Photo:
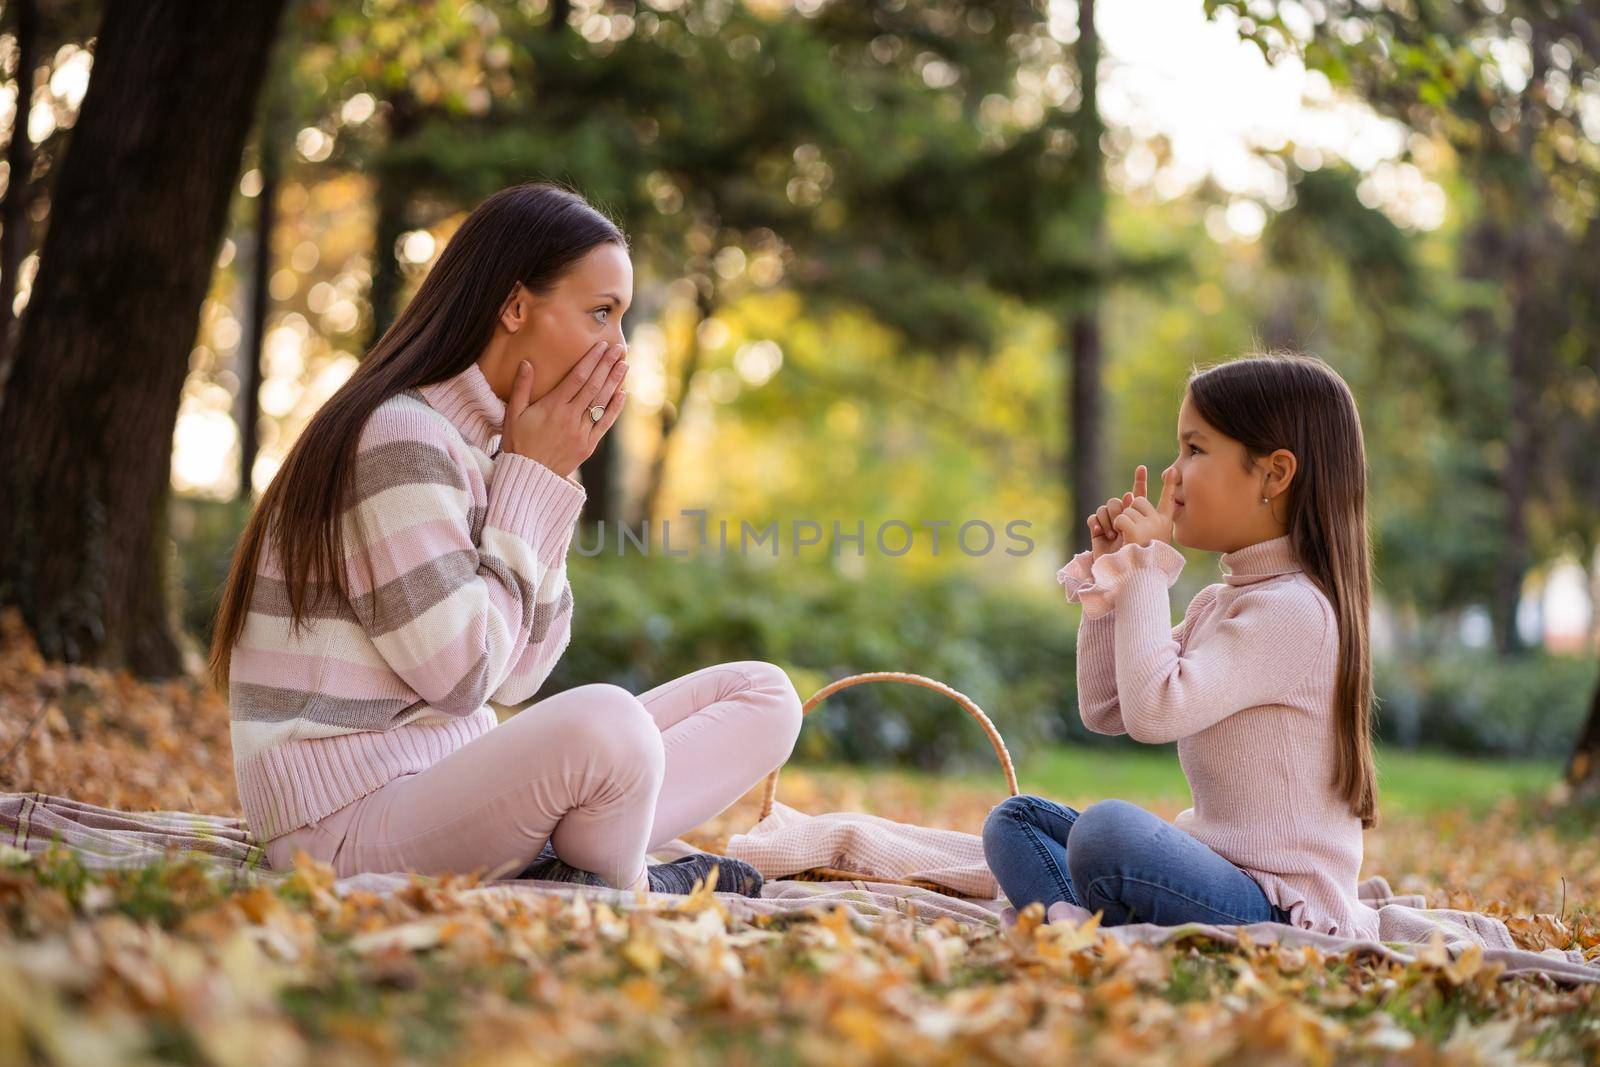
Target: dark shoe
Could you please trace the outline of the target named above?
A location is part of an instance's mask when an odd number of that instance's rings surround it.
[[[749,864],[733,858],[705,853],[695,853],[666,863],[647,866],[647,874],[651,892],[686,894],[691,892],[695,881],[707,881],[713,868],[718,869],[717,880],[714,888],[715,892],[734,892],[750,897],[759,897],[763,882],[762,874]]]
[[[592,873],[575,868],[558,858],[548,838],[538,857],[513,877],[517,878],[570,883],[588,886],[607,887],[607,883]]]

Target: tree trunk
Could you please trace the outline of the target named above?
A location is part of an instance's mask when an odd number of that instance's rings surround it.
[[[1526,519],[1530,483],[1534,480],[1539,416],[1535,346],[1541,343],[1538,330],[1537,286],[1528,272],[1538,269],[1530,252],[1531,235],[1522,232],[1513,238],[1515,253],[1509,280],[1514,303],[1511,327],[1507,339],[1509,403],[1509,418],[1504,466],[1500,473],[1504,512],[1503,549],[1497,560],[1492,616],[1496,648],[1502,656],[1517,653],[1525,647],[1516,622],[1529,560],[1529,549]]]
[[[585,488],[586,499],[581,515],[581,522],[592,525],[602,523],[614,525],[620,514],[617,498],[616,465],[617,461],[615,425],[613,430],[602,437],[594,452],[579,468],[579,478]]]
[[[1589,608],[1589,628],[1587,653],[1600,657],[1600,550],[1596,546],[1592,538],[1582,537],[1579,542],[1583,556],[1586,578],[1586,591]]]
[[[10,4],[15,16],[11,28],[16,40],[16,108],[7,150],[8,180],[3,208],[0,212],[0,301],[0,388],[5,383],[13,347],[14,319],[13,307],[18,288],[18,272],[31,244],[28,212],[34,162],[33,146],[28,133],[28,116],[34,84],[38,27],[36,0],[15,0]]]
[[[1573,787],[1575,799],[1584,800],[1600,795],[1600,680],[1597,680],[1588,718],[1572,754],[1569,758],[1566,770],[1566,780]]]
[[[1546,379],[1546,304],[1554,290],[1545,283],[1554,224],[1550,221],[1548,189],[1534,154],[1534,124],[1525,117],[1544,96],[1547,55],[1543,24],[1536,18],[1532,23],[1531,71],[1522,95],[1524,119],[1517,128],[1520,173],[1508,190],[1524,215],[1512,231],[1507,286],[1513,300],[1510,331],[1506,339],[1510,397],[1506,455],[1501,481],[1505,496],[1505,536],[1496,574],[1494,618],[1498,651],[1503,655],[1524,649],[1516,620],[1523,582],[1531,561],[1527,517],[1531,486],[1536,485],[1543,425],[1539,401]]]
[[[1097,276],[1083,293],[1069,319],[1067,331],[1072,359],[1068,424],[1071,437],[1068,466],[1069,494],[1068,525],[1072,532],[1065,550],[1071,555],[1091,547],[1086,523],[1078,520],[1101,501],[1102,346],[1099,316],[1101,285]],[[1075,184],[1095,275],[1103,267],[1105,255],[1104,178],[1100,144],[1102,126],[1097,107],[1099,44],[1094,21],[1095,0],[1080,0],[1077,57],[1082,89],[1078,120],[1076,154],[1079,161]]]
[[[370,293],[372,327],[368,348],[375,346],[393,322],[399,310],[400,295],[404,280],[396,251],[397,242],[410,228],[411,181],[404,169],[380,160],[375,168],[377,217],[375,223],[373,272]],[[405,143],[421,125],[421,109],[414,97],[402,88],[391,97],[388,130],[389,148]]]
[[[262,360],[264,336],[271,305],[269,286],[273,263],[272,238],[277,216],[276,202],[281,176],[281,160],[272,122],[264,120],[261,124],[260,165],[262,181],[256,204],[255,244],[250,278],[251,292],[248,323],[240,354],[241,386],[239,422],[241,445],[240,480],[236,498],[242,502],[251,501],[253,493],[253,470],[259,451],[258,425],[260,414],[259,397],[262,384]]]
[[[53,208],[0,422],[0,604],[17,604],[47,657],[129,668],[143,676],[169,676],[182,670],[163,578],[172,432],[197,323],[283,0],[111,0],[99,29],[94,73],[56,181]]]
[[[1574,796],[1580,800],[1600,796],[1600,677],[1596,684],[1587,721],[1580,733],[1566,766],[1566,780],[1574,788]],[[1596,553],[1594,545],[1585,540],[1584,545],[1586,570],[1591,608],[1590,631],[1587,653],[1600,656],[1600,556]]]

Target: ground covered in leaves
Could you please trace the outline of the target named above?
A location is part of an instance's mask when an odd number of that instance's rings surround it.
[[[670,1063],[1389,1063],[1600,1062],[1600,990],[1503,979],[1472,954],[1453,962],[1432,953],[1410,967],[1260,944],[1222,947],[1203,940],[1131,948],[1096,929],[1023,923],[1004,933],[896,919],[869,925],[840,910],[756,923],[731,921],[708,893],[655,913],[521,894],[476,891],[474,879],[418,880],[400,893],[334,895],[328,869],[308,864],[279,886],[239,885],[183,860],[136,872],[88,873],[69,856],[31,857],[0,847],[0,1064]],[[0,623],[0,791],[35,789],[117,807],[237,811],[222,704],[191,681],[153,687],[99,672],[43,665],[8,619]],[[1525,947],[1576,947],[1600,957],[1600,848],[1589,815],[1561,809],[1558,798],[1520,798],[1487,810],[1390,819],[1368,835],[1367,870],[1434,902],[1502,914]],[[996,797],[987,788],[902,775],[793,770],[784,775],[782,799],[806,810],[867,810],[906,820],[976,830]],[[713,849],[755,819],[754,794],[704,828],[694,843]]]

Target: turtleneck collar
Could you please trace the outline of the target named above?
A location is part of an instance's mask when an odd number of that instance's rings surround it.
[[[500,435],[507,406],[494,392],[478,364],[474,361],[453,377],[418,387],[427,402],[454,425],[468,442],[487,453],[492,439]]]
[[[1255,543],[1235,551],[1222,554],[1221,561],[1224,582],[1235,586],[1255,583],[1274,576],[1304,570],[1293,552],[1290,534]]]

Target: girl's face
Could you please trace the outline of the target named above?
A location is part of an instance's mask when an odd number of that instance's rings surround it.
[[[1180,408],[1178,424],[1179,452],[1173,491],[1178,506],[1174,513],[1174,541],[1204,551],[1229,552],[1288,533],[1283,495],[1295,470],[1294,454],[1283,448],[1247,467],[1244,445],[1212,427],[1196,413],[1186,392]],[[1261,504],[1262,496],[1270,498],[1271,504]]]
[[[494,337],[479,364],[497,395],[507,400],[519,361],[528,360],[533,370],[532,400],[552,390],[595,344],[601,342],[625,346],[621,325],[623,314],[632,300],[633,274],[630,258],[622,246],[607,242],[590,250],[545,294],[533,294],[519,284],[503,306]]]

